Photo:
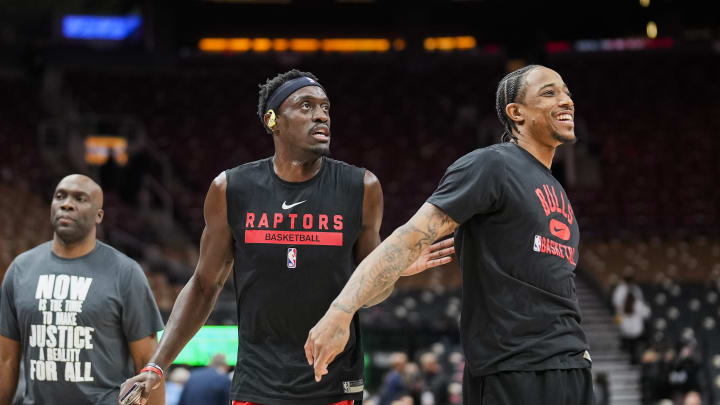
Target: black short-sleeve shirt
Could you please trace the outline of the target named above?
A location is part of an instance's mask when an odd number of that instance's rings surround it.
[[[504,371],[584,368],[590,366],[586,337],[580,326],[581,318],[574,282],[574,271],[578,258],[579,228],[570,203],[563,188],[548,169],[523,148],[513,143],[503,143],[474,151],[460,158],[448,168],[438,187],[428,201],[443,211],[460,224],[455,234],[455,245],[463,275],[463,295],[461,327],[463,345],[472,376],[479,376]]]

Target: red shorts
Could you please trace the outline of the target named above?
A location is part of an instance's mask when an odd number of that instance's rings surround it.
[[[231,405],[261,405],[251,402],[237,401],[233,401]],[[355,401],[349,400],[345,400],[347,401],[336,402],[338,403],[328,404],[331,405],[353,405]]]

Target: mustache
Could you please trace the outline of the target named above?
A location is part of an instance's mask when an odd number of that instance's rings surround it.
[[[58,214],[60,215],[55,215],[53,219],[54,222],[57,222],[62,219],[67,219],[72,221],[76,223],[77,219],[71,216],[64,214]]]
[[[321,123],[313,126],[309,132],[312,135],[316,130],[320,128],[324,128],[328,133],[328,134],[330,133],[330,129],[329,125],[322,123]]]

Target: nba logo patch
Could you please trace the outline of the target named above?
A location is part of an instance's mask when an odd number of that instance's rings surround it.
[[[288,248],[287,255],[287,267],[292,269],[296,268],[297,260],[297,249],[295,248]]]
[[[541,248],[541,243],[542,241],[541,236],[537,235],[536,235],[534,239],[533,251],[540,252]]]

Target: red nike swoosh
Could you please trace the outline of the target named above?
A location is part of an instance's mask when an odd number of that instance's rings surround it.
[[[565,224],[555,219],[551,219],[549,226],[550,232],[553,235],[565,241],[569,240],[571,235],[569,227]]]

